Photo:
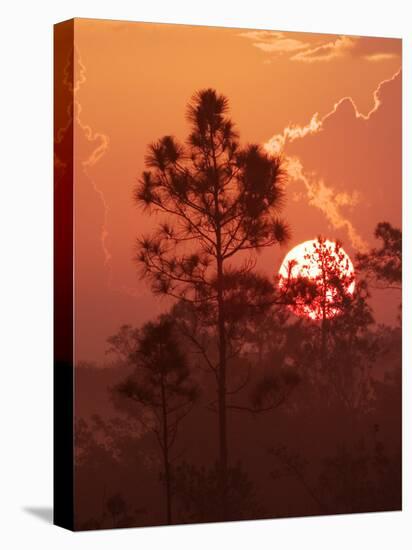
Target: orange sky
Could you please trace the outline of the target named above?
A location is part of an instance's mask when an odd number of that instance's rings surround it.
[[[153,297],[146,283],[138,279],[132,259],[136,236],[153,228],[154,219],[139,211],[132,202],[133,188],[144,167],[143,160],[147,144],[166,134],[172,134],[183,141],[188,130],[185,118],[185,106],[195,90],[212,86],[229,97],[232,116],[240,133],[241,142],[257,142],[271,149],[280,148],[289,164],[290,172],[284,216],[291,225],[292,239],[288,247],[321,234],[330,239],[341,239],[349,256],[373,243],[372,233],[377,222],[386,220],[400,227],[401,221],[401,73],[401,40],[168,25],[77,19],[75,23],[75,44],[77,59],[75,66],[76,95],[75,156],[76,360],[105,361],[105,339],[123,323],[141,324],[167,306],[167,302]],[[277,270],[286,251],[278,248],[265,251],[259,258],[258,268],[270,274]],[[378,319],[391,322],[397,309],[392,296],[380,296],[374,304]]]

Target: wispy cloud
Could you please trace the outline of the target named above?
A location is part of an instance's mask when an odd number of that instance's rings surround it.
[[[304,63],[323,63],[352,56],[366,60],[374,63],[396,58],[400,56],[401,50],[400,41],[395,39],[383,39],[371,37],[360,37],[339,35],[335,37],[316,35],[309,35],[302,33],[290,33],[275,31],[256,30],[258,31],[245,31],[238,35],[251,41],[253,46],[272,56],[270,57],[286,56],[292,61]]]
[[[297,139],[305,137],[306,135],[315,133],[321,129],[324,119],[320,119],[317,111],[312,117],[308,124],[303,126],[296,124],[292,124],[284,128],[283,132],[279,134],[276,134],[267,141],[264,146],[269,153],[276,155],[281,153],[287,143],[293,142]]]
[[[104,256],[105,265],[109,263],[112,257],[111,253],[108,246],[108,224],[109,206],[104,194],[95,180],[89,173],[89,169],[97,163],[107,151],[109,146],[109,137],[104,133],[95,131],[92,127],[83,120],[82,113],[82,107],[79,98],[79,92],[81,87],[86,81],[86,69],[82,61],[79,51],[75,47],[74,58],[76,63],[75,76],[77,77],[73,86],[74,108],[74,119],[78,126],[81,130],[85,139],[93,145],[92,150],[86,158],[81,160],[81,165],[84,173],[89,180],[94,190],[99,197],[103,207],[103,220],[100,239]]]
[[[287,36],[283,32],[267,31],[261,31],[248,31],[240,34],[240,36],[250,39],[255,47],[264,51],[267,52],[280,54],[294,52],[307,48],[309,44],[301,40]]]
[[[289,125],[280,133],[274,135],[263,145],[269,154],[277,155],[282,154],[285,159],[288,174],[292,182],[302,183],[305,191],[305,199],[309,205],[319,209],[334,228],[346,230],[349,239],[353,247],[360,251],[366,250],[367,244],[348,217],[345,212],[345,208],[354,207],[359,204],[361,196],[357,190],[348,193],[335,190],[332,185],[328,184],[314,173],[308,173],[304,168],[300,159],[296,156],[290,156],[284,151],[288,144],[305,137],[322,131],[326,121],[333,116],[344,102],[350,102],[353,108],[352,112],[356,118],[366,121],[378,110],[382,103],[381,95],[382,87],[399,77],[401,73],[400,69],[393,76],[380,82],[373,94],[373,106],[366,114],[359,111],[352,97],[342,97],[324,117],[320,118],[318,113],[314,114],[307,125]],[[302,200],[302,194],[294,192],[294,200]]]
[[[323,179],[318,179],[315,174],[306,174],[299,157],[286,157],[286,163],[287,169],[289,176],[293,182],[304,184],[306,194],[305,199],[309,205],[319,209],[334,228],[346,230],[349,239],[353,247],[357,250],[362,252],[367,250],[367,244],[356,229],[354,225],[342,211],[342,207],[347,206],[355,206],[359,201],[360,195],[356,190],[352,194],[337,192],[332,187],[327,185]]]
[[[301,139],[310,134],[316,133],[322,130],[324,124],[329,118],[335,114],[341,105],[345,102],[349,102],[353,108],[355,117],[365,120],[368,120],[373,113],[378,109],[381,104],[381,90],[384,85],[392,81],[400,76],[401,70],[400,68],[394,75],[387,79],[381,81],[373,93],[373,107],[365,114],[359,111],[354,101],[350,96],[346,96],[340,99],[326,115],[320,117],[318,112],[314,113],[309,122],[305,125],[292,124],[284,128],[282,133],[275,134],[266,142],[264,146],[267,151],[272,154],[278,154],[283,151],[286,144],[294,141],[297,139]]]
[[[397,54],[391,53],[374,53],[376,54],[365,55],[364,57],[367,61],[376,62],[380,62],[382,61],[394,59],[398,57]]]
[[[327,62],[337,58],[343,57],[355,48],[355,39],[344,36],[339,36],[336,40],[328,42],[316,47],[306,49],[291,57],[291,60],[308,63]]]

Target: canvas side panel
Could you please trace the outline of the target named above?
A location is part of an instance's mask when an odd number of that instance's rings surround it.
[[[74,20],[56,24],[54,28],[54,524],[73,530],[74,523],[74,478],[73,381],[74,370],[73,357],[73,177],[73,60]]]

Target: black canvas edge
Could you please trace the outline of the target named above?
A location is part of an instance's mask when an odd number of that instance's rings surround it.
[[[54,319],[53,416],[53,461],[54,465],[53,480],[53,524],[71,530],[75,529],[74,512],[74,359],[73,348],[74,339],[73,322],[73,299],[74,291],[73,268],[73,113],[73,97],[70,98],[71,105],[64,104],[63,97],[71,85],[71,92],[73,96],[73,64],[70,59],[74,54],[74,21],[71,20],[54,25],[54,154],[59,146],[57,142],[58,120],[57,114],[69,107],[68,125],[65,131],[65,143],[59,152],[65,164],[63,176],[59,175],[56,165],[54,171]],[[69,68],[66,83],[59,75],[65,66]]]

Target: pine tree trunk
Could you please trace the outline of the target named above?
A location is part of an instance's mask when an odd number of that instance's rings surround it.
[[[227,476],[228,462],[227,439],[227,422],[226,389],[227,349],[225,327],[225,319],[223,287],[223,264],[222,243],[221,222],[219,204],[219,176],[215,151],[214,140],[214,136],[211,129],[210,138],[210,146],[212,154],[215,184],[214,195],[216,234],[217,285],[218,327],[219,366],[217,379],[218,383],[218,410],[219,432],[219,480],[221,504],[221,519],[226,519],[227,507]]]
[[[322,374],[325,374],[326,370],[326,357],[327,329],[327,321],[325,317],[325,315],[322,319],[321,324],[321,364]]]
[[[227,356],[225,326],[224,311],[223,288],[223,261],[218,257],[217,267],[218,289],[218,330],[219,352],[218,389],[218,408],[219,430],[219,460],[220,482],[222,510],[222,519],[225,519],[226,512],[228,455],[227,446],[227,419],[226,396],[226,378]]]
[[[165,479],[166,495],[166,516],[167,524],[171,525],[172,521],[172,513],[171,490],[171,477],[169,456],[168,433],[168,421],[166,403],[166,399],[164,383],[162,378],[161,385],[162,411],[163,421],[163,448],[164,470]]]
[[[166,510],[167,524],[172,524],[172,508],[171,485],[171,476],[169,459],[168,454],[168,450],[166,447],[164,454],[164,464],[165,474],[166,496]]]
[[[322,259],[322,308],[321,331],[321,376],[326,377],[327,369],[326,359],[327,353],[327,289],[327,282],[326,271]]]

